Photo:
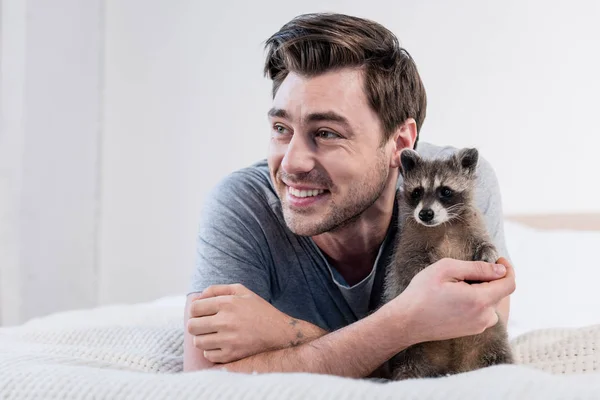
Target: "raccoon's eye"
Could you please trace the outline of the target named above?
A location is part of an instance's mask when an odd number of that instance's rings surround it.
[[[447,187],[442,187],[440,191],[441,196],[445,198],[450,198],[453,194],[453,190]]]
[[[411,193],[411,197],[413,200],[417,200],[421,197],[423,193],[423,189],[421,188],[415,188]]]

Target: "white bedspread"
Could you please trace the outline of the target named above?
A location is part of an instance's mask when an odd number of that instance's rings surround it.
[[[553,329],[527,333],[516,338],[513,343],[519,365],[499,366],[445,378],[386,383],[310,374],[277,374],[249,375],[218,371],[182,372],[182,304],[153,302],[142,304],[105,307],[57,314],[31,321],[21,326],[0,329],[0,399],[24,399],[45,398],[68,399],[234,399],[371,399],[375,398],[430,399],[499,399],[516,398],[531,399],[600,398],[600,325],[573,329]]]

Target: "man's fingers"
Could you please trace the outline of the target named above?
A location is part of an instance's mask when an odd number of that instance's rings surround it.
[[[218,328],[216,326],[216,316],[206,316],[208,317],[195,318],[191,318],[188,320],[188,324],[187,328],[189,333],[193,335],[201,335],[210,334],[218,332]]]
[[[457,261],[443,266],[443,272],[447,278],[453,281],[477,281],[482,283],[471,285],[477,292],[479,303],[487,306],[491,306],[497,303],[514,292],[516,288],[514,270],[506,258],[500,257],[496,264],[489,263],[481,261]]]
[[[209,287],[202,292],[202,298],[230,295],[241,295],[246,294],[250,291],[243,286],[244,285],[238,284],[231,284],[227,285],[213,285]]]
[[[208,351],[220,349],[222,344],[222,338],[219,342],[219,338],[223,335],[216,333],[206,334],[202,335],[194,336],[193,341],[196,348]]]
[[[204,298],[202,299],[194,300],[190,307],[190,317],[194,318],[213,315],[217,313],[219,309],[219,305],[220,301],[216,298]]]
[[[496,262],[498,264],[500,264],[504,266],[508,269],[508,268],[512,269],[513,268],[509,261],[505,258],[504,257],[500,257]],[[514,270],[513,271],[514,273]]]
[[[205,358],[209,361],[213,363],[222,363],[226,362],[226,359],[224,353],[221,349],[215,349],[213,350],[205,350],[203,354]]]
[[[444,268],[444,273],[453,280],[464,281],[477,281],[486,282],[496,280],[505,276],[507,267],[502,264],[493,264],[481,261],[455,261],[450,268]]]
[[[497,303],[506,297],[511,295],[516,289],[516,286],[514,270],[507,261],[506,264],[506,273],[503,278],[472,286],[478,291],[478,295],[484,298],[486,304],[493,305]]]

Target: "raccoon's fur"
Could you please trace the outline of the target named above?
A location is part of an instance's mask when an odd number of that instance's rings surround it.
[[[404,192],[399,202],[399,214],[401,221],[401,230],[393,258],[386,273],[384,292],[384,303],[402,293],[415,275],[426,267],[443,258],[451,258],[463,260],[481,260],[492,263],[497,262],[498,254],[488,235],[484,222],[474,203],[474,190],[479,152],[475,149],[463,149],[446,159],[424,160],[414,150],[404,150],[401,154],[401,160]],[[500,320],[496,325],[477,335],[448,340],[422,343],[409,347],[391,359],[389,365],[392,380],[411,378],[443,376],[472,370],[503,363],[514,363],[505,327]]]

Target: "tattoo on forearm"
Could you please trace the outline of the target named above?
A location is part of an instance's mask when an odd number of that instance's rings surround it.
[[[300,345],[304,336],[303,332],[298,328],[297,327],[296,335],[296,339],[298,340],[294,340],[290,341],[290,346],[294,347]],[[292,318],[290,322],[290,323],[294,328],[298,324],[298,320]]]

